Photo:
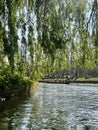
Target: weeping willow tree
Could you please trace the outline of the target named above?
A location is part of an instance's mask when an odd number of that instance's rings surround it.
[[[64,62],[66,62],[66,55],[68,55],[66,49],[70,41],[70,34],[69,36],[70,29],[69,29],[71,25],[70,26],[70,21],[68,24],[68,18],[70,14],[69,15],[66,11],[68,7],[67,3],[64,1],[60,2],[57,0],[53,1],[49,0],[41,1],[40,2],[36,0],[36,4],[35,2],[36,7],[35,12],[37,19],[37,27],[38,39],[38,43],[41,44],[41,45],[43,49],[43,54],[44,54],[46,59],[50,59],[48,60],[50,61],[48,65],[52,66],[52,68],[50,67],[47,68],[49,68],[48,72],[52,71],[52,72],[56,70],[54,69],[65,69],[66,67]],[[61,61],[59,58],[60,56],[57,57],[57,53],[58,51],[58,55],[62,53],[65,54],[65,56],[64,54]],[[56,68],[53,66],[58,66],[61,68],[56,67]],[[62,67],[60,67],[60,64],[62,64]],[[65,5],[66,3],[66,7]],[[58,62],[59,61],[61,62]],[[51,71],[50,69],[51,68]]]
[[[95,61],[97,60],[97,54],[95,59],[95,51],[97,48],[97,44],[95,45],[96,42],[94,40],[97,35],[93,32],[93,29],[96,33],[97,26],[96,24],[98,20],[96,19],[95,15],[98,10],[97,6],[98,1],[94,0],[95,1],[88,1],[82,0],[84,1],[72,1],[70,5],[68,5],[74,8],[71,8],[71,12],[70,16],[72,17],[71,27],[71,31],[70,31],[72,35],[71,34],[70,45],[68,45],[68,50],[70,51],[69,56],[69,64],[71,64],[71,67],[75,67],[79,66],[83,68],[85,73],[88,69],[95,69],[93,68],[97,65]],[[73,6],[74,3],[72,2],[74,2],[77,3]],[[91,20],[94,19],[94,21]]]
[[[89,68],[93,68],[97,65],[98,61],[98,39],[97,41],[98,33],[98,1],[96,0],[89,1],[85,0],[61,0],[63,1],[57,0],[11,0],[13,1],[7,0],[3,0],[5,1],[0,1],[0,10],[1,8],[0,17],[0,66],[7,65],[9,66],[12,74],[17,73],[22,76],[27,76],[33,80],[37,80],[44,76],[57,70],[63,70],[69,67],[70,68],[80,66],[85,69]]]
[[[93,52],[95,59],[94,57],[95,61],[94,59],[95,64],[98,63],[98,0],[94,0],[91,10],[90,16],[88,21],[87,25],[89,32],[89,36],[92,40],[91,39],[93,46],[94,50],[93,48]]]

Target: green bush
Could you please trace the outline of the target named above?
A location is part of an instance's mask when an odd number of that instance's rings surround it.
[[[9,67],[10,66],[5,66],[7,67],[0,67],[0,86],[1,88],[10,86],[9,85],[9,81],[8,83],[10,76],[11,78],[12,73],[11,75],[11,71]]]
[[[32,84],[32,81],[27,77],[22,77],[20,74],[16,73],[12,74],[11,70],[9,66],[5,66],[7,67],[1,67],[0,70],[0,88],[2,89],[9,88],[13,88],[18,87],[27,86]]]

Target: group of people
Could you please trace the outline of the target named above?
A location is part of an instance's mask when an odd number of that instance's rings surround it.
[[[66,77],[67,80],[74,79],[78,78],[77,77],[77,74],[70,73],[72,74],[68,74]]]

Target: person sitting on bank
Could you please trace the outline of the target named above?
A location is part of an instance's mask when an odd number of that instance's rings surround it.
[[[70,80],[71,76],[70,78],[70,74],[67,75],[67,80]]]

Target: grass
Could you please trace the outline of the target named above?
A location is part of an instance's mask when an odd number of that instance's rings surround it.
[[[75,80],[77,81],[98,81],[98,77],[93,77],[91,78],[87,78],[89,79],[83,78],[79,78]]]

